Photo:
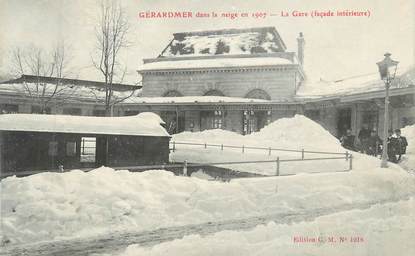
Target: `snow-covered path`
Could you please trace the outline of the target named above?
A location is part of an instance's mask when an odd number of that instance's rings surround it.
[[[405,200],[410,200],[411,196],[406,196],[402,198],[395,198],[384,200],[353,204],[344,204],[336,207],[320,208],[311,210],[297,211],[260,216],[216,222],[211,222],[193,225],[187,225],[164,228],[148,231],[133,233],[114,233],[110,235],[83,239],[75,239],[38,243],[21,246],[14,246],[4,247],[0,255],[60,255],[64,256],[81,255],[112,255],[120,253],[128,246],[132,244],[136,244],[145,247],[150,247],[165,242],[183,238],[185,236],[196,234],[203,236],[209,235],[226,230],[234,230],[239,231],[252,229],[259,225],[263,225],[272,221],[277,224],[286,224],[300,222],[313,222],[315,218],[327,215],[355,210],[366,210],[376,205],[380,205]]]

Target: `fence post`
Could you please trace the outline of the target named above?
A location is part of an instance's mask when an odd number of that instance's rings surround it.
[[[221,144],[221,149],[223,152],[223,144]]]
[[[345,156],[346,161],[350,160],[349,159],[349,153],[350,152],[346,151]]]
[[[206,149],[207,148],[207,144],[205,142],[204,144],[204,148]]]
[[[349,159],[349,171],[352,170],[353,166],[353,156],[354,155],[350,154]]]
[[[276,176],[279,176],[280,172],[280,162],[279,157],[277,157],[276,164]]]
[[[244,144],[242,147],[242,153],[244,153]]]
[[[302,156],[302,160],[304,160],[304,150],[303,148],[301,152]]]
[[[271,154],[271,147],[269,147],[269,157]]]
[[[184,161],[183,172],[183,176],[188,176],[187,173],[187,160]]]
[[[175,152],[175,141],[173,141],[173,152]]]

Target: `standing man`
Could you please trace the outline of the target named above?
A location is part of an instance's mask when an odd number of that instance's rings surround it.
[[[368,124],[363,124],[363,125],[358,135],[358,138],[360,142],[360,151],[367,154],[368,152],[368,140],[370,136],[370,131],[368,127]]]
[[[397,149],[396,142],[396,137],[392,130],[388,130],[387,147],[388,160],[391,162],[395,163],[397,162],[396,155],[396,147]]]
[[[400,129],[396,129],[395,131],[396,139],[396,148],[397,146],[396,152],[398,156],[397,161],[398,163],[401,159],[401,156],[406,153],[406,148],[408,145],[406,138],[403,136],[401,136],[401,131]]]
[[[356,136],[352,135],[352,131],[349,129],[347,129],[346,132],[347,133],[340,138],[341,145],[345,148],[350,150],[355,151],[355,137]]]

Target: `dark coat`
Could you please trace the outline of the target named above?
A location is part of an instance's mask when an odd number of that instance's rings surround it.
[[[406,138],[402,136],[398,137],[394,136],[390,136],[388,139],[388,152],[393,153],[391,154],[401,155],[406,153],[406,148],[408,145]]]
[[[380,139],[378,135],[374,135],[376,136],[370,136],[367,141],[368,145],[368,151],[367,153],[371,155],[377,155],[380,150],[380,145],[382,144],[382,140]]]
[[[341,137],[340,141],[342,146],[347,149],[354,150],[355,150],[355,136],[353,135],[345,135]]]
[[[408,145],[408,143],[405,137],[401,136],[397,138],[397,146],[398,154],[406,154],[406,148]]]

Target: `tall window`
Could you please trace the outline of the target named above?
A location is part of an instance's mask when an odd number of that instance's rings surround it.
[[[368,125],[369,129],[373,129],[377,130],[379,121],[378,116],[379,118],[378,111],[376,110],[364,110],[366,111],[362,111],[362,125],[363,123]]]
[[[222,129],[223,125],[223,115],[222,117],[223,112],[220,110],[215,110],[214,113],[213,124],[213,128],[216,129]]]

